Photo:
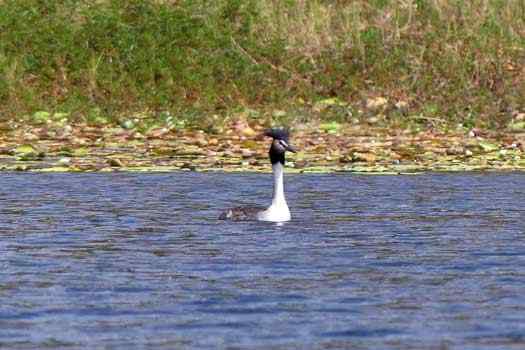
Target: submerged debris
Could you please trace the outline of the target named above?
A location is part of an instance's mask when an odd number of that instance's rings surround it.
[[[271,171],[270,166],[264,160],[267,156],[267,147],[262,136],[264,129],[263,125],[236,122],[219,134],[215,134],[186,129],[153,129],[142,133],[131,127],[96,127],[82,123],[61,125],[61,132],[50,133],[51,127],[38,125],[21,128],[4,128],[0,150],[0,169],[10,171],[114,171],[118,170],[141,171],[167,171],[180,170],[203,171]],[[523,153],[525,142],[525,133],[509,132],[500,134],[481,130],[462,130],[453,132],[396,130],[385,126],[366,123],[359,125],[334,122],[315,125],[307,125],[294,131],[294,141],[299,153],[288,155],[290,172],[332,172],[336,171],[398,173],[425,171],[519,170],[525,170],[525,157]]]

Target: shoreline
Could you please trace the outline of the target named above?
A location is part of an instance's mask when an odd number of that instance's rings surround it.
[[[137,172],[184,171],[271,172],[267,158],[268,142],[262,135],[263,126],[244,123],[235,123],[219,135],[196,130],[172,130],[157,128],[142,133],[135,130],[112,126],[104,127],[94,127],[84,124],[60,126],[25,126],[6,131],[0,136],[0,171],[65,172],[133,171]],[[423,172],[494,171],[525,171],[525,134],[508,131],[493,132],[477,130],[462,130],[451,132],[442,132],[433,130],[413,131],[406,130],[396,131],[387,127],[372,127],[368,125],[345,125],[335,130],[321,131],[317,125],[311,125],[292,131],[291,143],[298,149],[298,153],[287,155],[287,173],[333,173],[337,172],[393,174]]]

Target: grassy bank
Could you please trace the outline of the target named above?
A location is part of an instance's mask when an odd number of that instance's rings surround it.
[[[109,0],[99,1],[73,0],[57,1],[5,0],[0,2],[0,113],[3,120],[28,116],[30,120],[37,111],[59,112],[73,120],[86,120],[93,123],[118,121],[138,113],[149,116],[153,123],[167,123],[172,127],[192,125],[213,130],[235,112],[246,111],[247,117],[281,121],[335,120],[339,122],[385,122],[400,129],[410,122],[435,126],[462,124],[489,128],[506,127],[525,107],[525,3],[519,0],[420,0],[394,1],[248,0],[184,1]]]

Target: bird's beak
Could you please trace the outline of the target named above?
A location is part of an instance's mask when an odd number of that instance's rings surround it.
[[[286,148],[286,150],[291,152],[295,153],[297,152],[296,148],[292,146],[289,143]]]

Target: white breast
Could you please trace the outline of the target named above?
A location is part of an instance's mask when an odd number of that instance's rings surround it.
[[[288,221],[292,218],[288,207],[285,203],[278,205],[272,205],[267,209],[258,213],[257,216],[257,220],[263,221],[280,222]]]

